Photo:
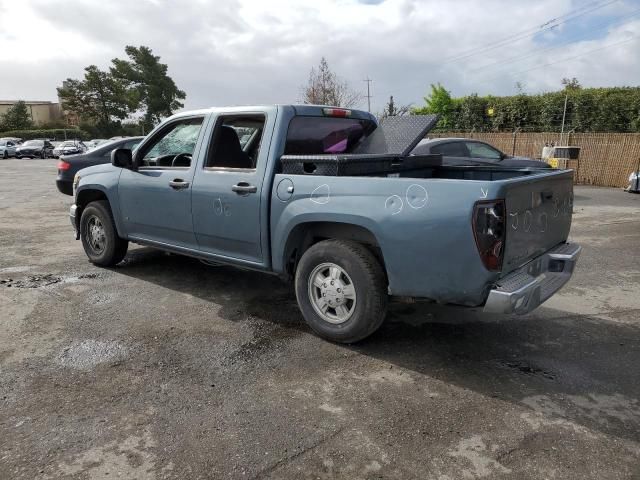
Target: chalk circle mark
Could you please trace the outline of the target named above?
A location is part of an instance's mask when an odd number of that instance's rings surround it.
[[[419,209],[425,207],[427,204],[429,199],[427,190],[423,186],[416,184],[412,184],[407,188],[406,195],[406,201],[409,206],[414,209]]]
[[[312,192],[310,196],[311,201],[317,204],[327,204],[330,199],[330,188],[328,184],[322,184],[315,188]]]
[[[392,215],[395,215],[401,212],[403,208],[403,201],[401,197],[397,195],[391,195],[386,199],[385,204],[385,209],[390,210]]]

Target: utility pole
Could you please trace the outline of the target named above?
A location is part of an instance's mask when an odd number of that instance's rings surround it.
[[[562,119],[562,123],[560,141],[561,146],[562,144],[563,137],[564,131],[565,119],[566,115],[567,103],[568,98],[568,94],[566,94],[565,97],[563,113]]]
[[[371,110],[371,97],[372,97],[370,93],[370,85],[372,81],[368,76],[367,78],[362,81],[368,82],[367,83],[367,94],[366,96],[368,104],[368,111],[370,114]]]

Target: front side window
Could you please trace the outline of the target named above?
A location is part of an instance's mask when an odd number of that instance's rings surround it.
[[[501,152],[493,148],[488,145],[482,143],[472,142],[467,142],[467,146],[469,153],[471,157],[498,160],[502,158]]]
[[[142,156],[140,167],[190,167],[192,158],[195,147],[203,122],[203,117],[197,117],[174,122],[167,126],[154,138],[150,144],[145,146],[145,151],[141,152]]]

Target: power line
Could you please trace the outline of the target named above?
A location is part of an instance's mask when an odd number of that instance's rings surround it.
[[[503,39],[492,42],[479,47],[474,48],[445,60],[441,63],[443,64],[455,62],[469,58],[478,54],[486,52],[528,37],[554,29],[563,24],[599,9],[603,8],[618,1],[619,0],[611,0],[601,3],[593,2],[585,6],[558,17],[551,19],[543,24],[503,38]],[[590,8],[587,7],[596,3],[596,5]],[[564,19],[561,21],[557,20]]]
[[[476,72],[490,67],[503,65],[511,63],[516,63],[536,55],[537,54],[559,49],[569,44],[573,43],[574,40],[580,40],[584,38],[584,35],[574,35],[561,44],[552,47],[541,49],[535,49],[528,54],[515,56],[488,64],[486,64],[471,70],[468,73]],[[608,28],[616,26],[621,26],[634,21],[636,16],[640,15],[640,10],[636,10],[626,17],[613,22],[604,22],[597,25],[593,28],[589,30],[589,35],[590,34],[603,28]]]
[[[622,41],[610,44],[594,49],[592,49],[577,55],[559,60],[536,66],[532,68],[513,73],[512,76],[514,76],[529,72],[537,69],[572,60],[594,52],[600,51],[611,47],[626,43],[638,37],[635,35],[630,35],[632,36]],[[483,82],[486,82],[500,78],[503,78],[502,74],[501,76],[491,77]]]

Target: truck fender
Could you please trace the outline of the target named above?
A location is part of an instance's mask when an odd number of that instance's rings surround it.
[[[106,200],[108,203],[112,213],[118,235],[122,238],[127,238],[120,220],[120,213],[117,203],[103,186],[98,184],[90,184],[88,185],[83,185],[78,188],[75,198],[75,204],[77,208],[75,218],[76,228],[79,232],[79,225],[82,212],[89,203],[99,200]]]

